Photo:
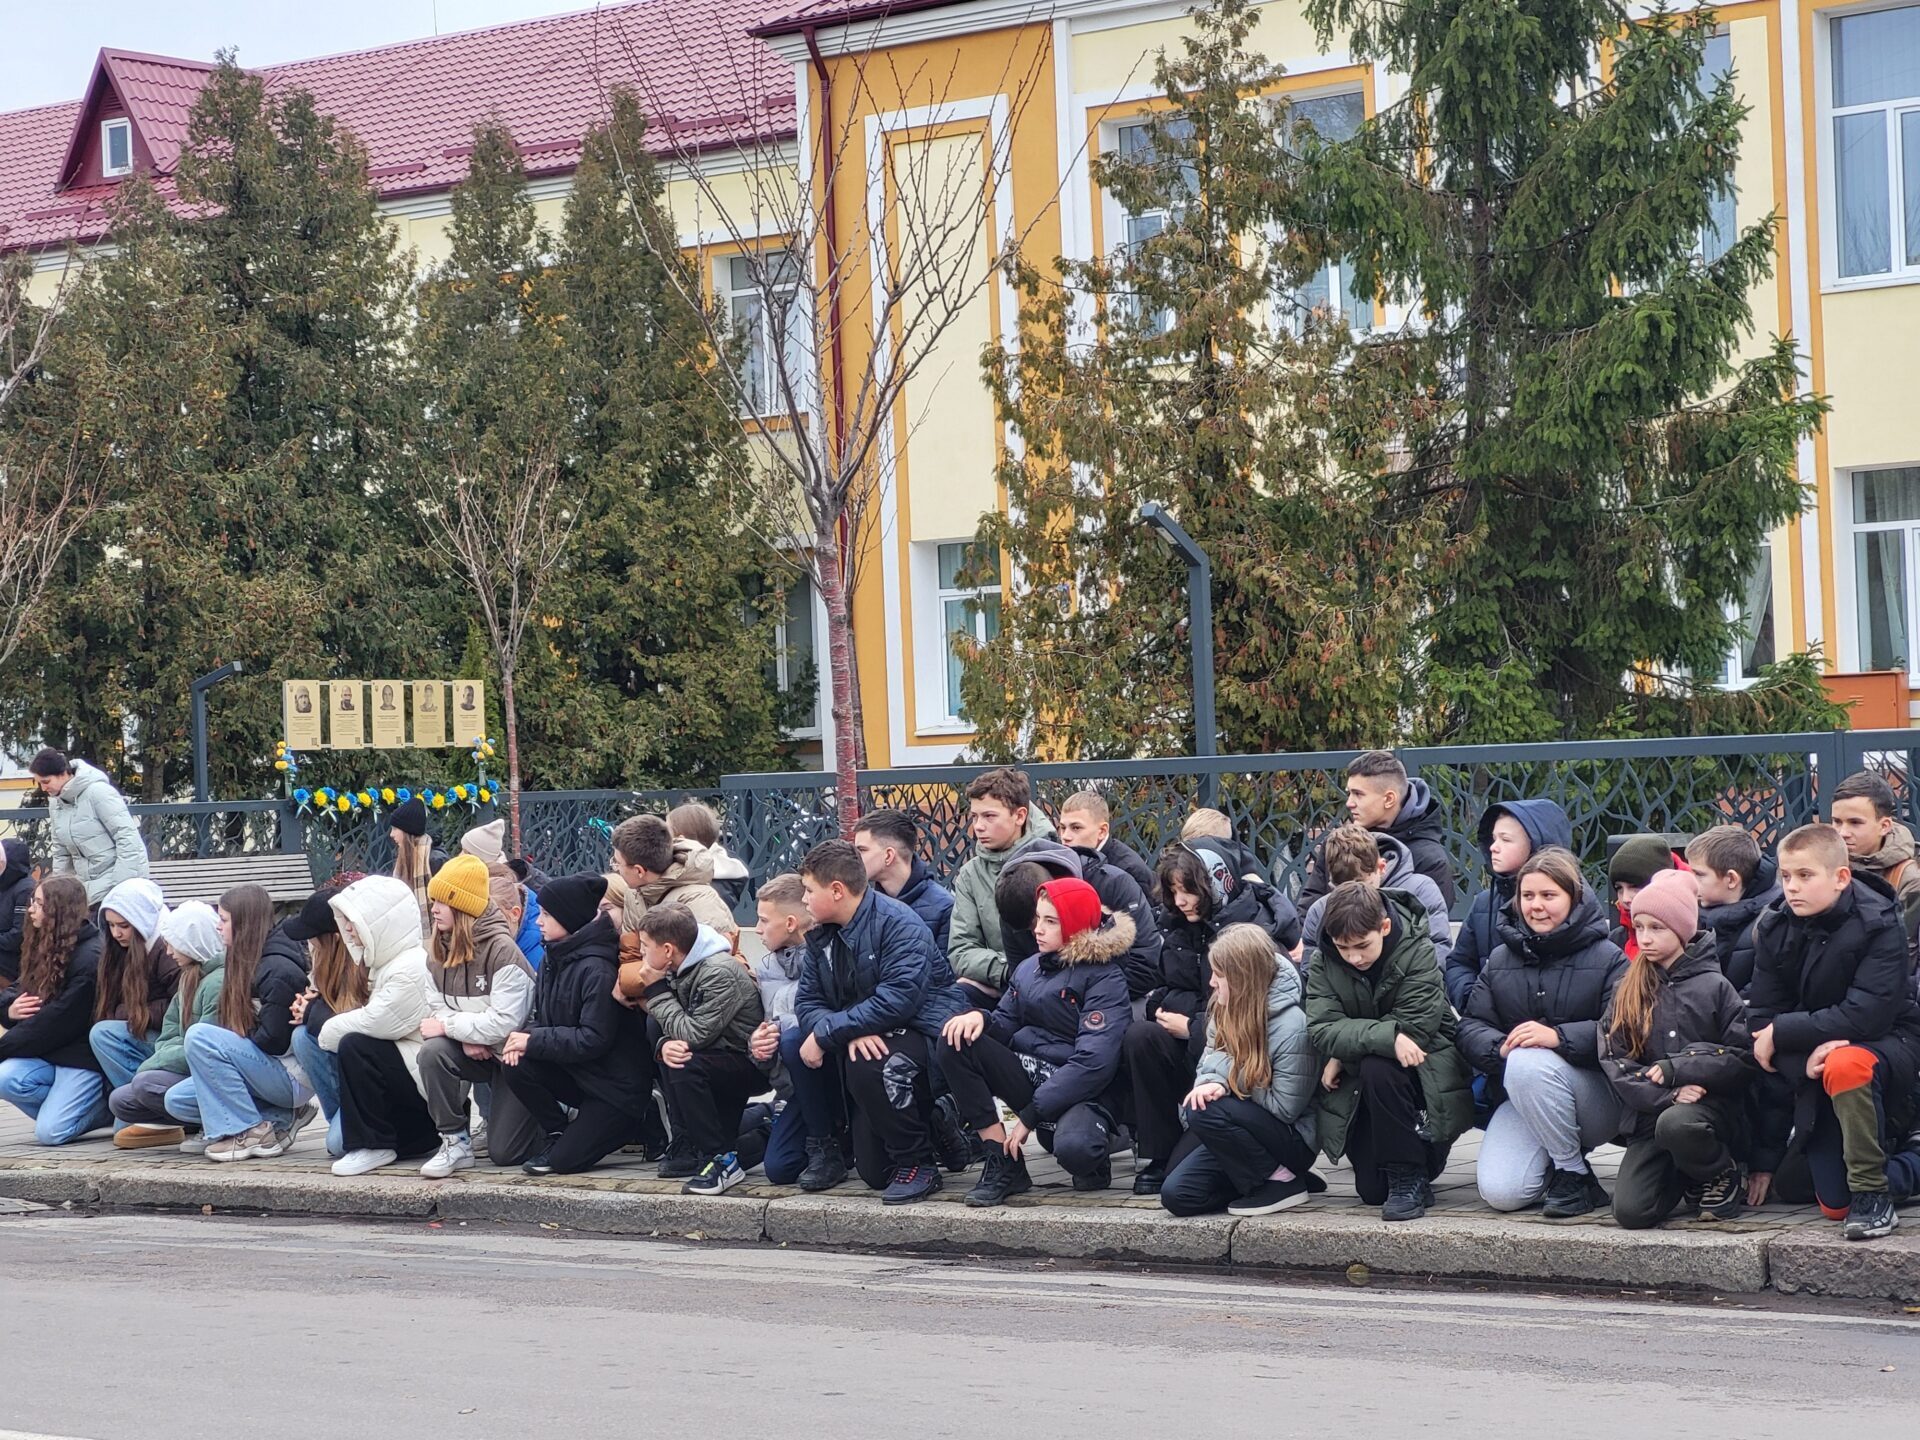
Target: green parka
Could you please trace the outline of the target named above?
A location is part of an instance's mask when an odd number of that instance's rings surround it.
[[[1323,934],[1318,953],[1311,953],[1305,1005],[1311,1042],[1321,1061],[1340,1059],[1343,1074],[1333,1091],[1322,1091],[1316,1103],[1319,1144],[1330,1159],[1341,1159],[1359,1102],[1358,1065],[1367,1055],[1393,1059],[1396,1034],[1405,1033],[1428,1054],[1418,1071],[1434,1145],[1447,1146],[1471,1125],[1473,1117],[1470,1071],[1454,1041],[1456,1018],[1448,1002],[1440,970],[1435,966],[1425,913],[1411,896],[1385,891],[1386,907],[1395,927],[1370,979],[1344,961],[1330,938]]]

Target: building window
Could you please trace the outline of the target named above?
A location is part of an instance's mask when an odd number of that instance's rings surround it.
[[[1285,319],[1295,327],[1316,312],[1340,313],[1354,333],[1370,333],[1374,323],[1374,296],[1355,291],[1351,264],[1336,258],[1284,298]],[[1366,119],[1363,93],[1355,91],[1288,100],[1281,112],[1281,123],[1291,128],[1305,123],[1323,140],[1339,142],[1354,138]]]
[[[1732,185],[1715,188],[1711,195],[1709,216],[1701,235],[1701,256],[1704,263],[1711,264],[1726,254],[1738,237],[1736,198]],[[1697,84],[1703,95],[1712,95],[1722,81],[1733,73],[1731,34],[1721,27],[1707,37]]]
[[[806,384],[810,335],[798,261],[791,250],[755,256],[731,256],[724,261],[719,275],[726,301],[730,326],[743,345],[743,413],[761,417],[790,414],[795,406],[803,410],[810,406],[811,387]],[[775,371],[769,359],[777,354],[782,357],[781,371]]]
[[[1920,5],[1834,17],[1829,30],[1831,57],[1831,130],[1834,228],[1837,240],[1837,274],[1840,279],[1920,274]]]
[[[961,689],[964,661],[954,642],[958,636],[982,645],[998,634],[1000,613],[999,558],[997,551],[984,551],[972,542],[939,543],[936,548],[937,602],[944,656],[944,718],[947,723],[962,723],[967,719]],[[995,577],[991,583],[984,583],[988,575]]]
[[[1175,212],[1164,207],[1137,213],[1121,210],[1121,246],[1117,258],[1137,256],[1152,238],[1164,232],[1172,220]],[[1115,150],[1121,160],[1138,164],[1150,164],[1155,156],[1150,124],[1141,122],[1119,126],[1115,133]],[[1176,316],[1170,308],[1151,317],[1141,318],[1142,303],[1137,296],[1123,295],[1116,298],[1116,305],[1124,315],[1149,337],[1165,335],[1173,328]],[[1192,135],[1190,122],[1177,120],[1167,123],[1169,132],[1183,141]],[[1189,182],[1197,184],[1197,176]]]
[[[125,119],[103,121],[101,129],[101,146],[102,174],[107,177],[125,176],[133,172],[133,159],[130,121]]]
[[[1910,643],[1911,623],[1920,594],[1915,582],[1920,573],[1920,466],[1856,472],[1852,475],[1855,581],[1860,669],[1873,670],[1913,667],[1915,657]]]
[[[793,580],[786,591],[784,608],[776,618],[773,682],[782,694],[791,694],[797,689],[803,691],[805,700],[796,719],[796,735],[812,735],[820,732],[820,708],[815,621],[814,588],[809,577],[802,576]]]
[[[1731,610],[1739,628],[1734,648],[1729,657],[1725,680],[1728,686],[1740,686],[1757,679],[1761,670],[1775,661],[1775,611],[1771,543],[1763,543],[1740,599]]]

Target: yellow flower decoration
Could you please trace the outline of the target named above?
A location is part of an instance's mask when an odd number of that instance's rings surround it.
[[[439,810],[445,808],[446,799],[443,794],[436,794],[433,798],[432,805],[435,810]]]
[[[396,799],[396,793],[394,789],[390,787],[386,787],[381,790],[380,795],[383,802],[390,805],[394,803]]]
[[[351,802],[349,797],[342,795],[337,799],[337,809],[343,813],[350,811],[351,807]]]
[[[288,767],[286,760],[280,759],[275,762],[275,768],[280,771],[285,771]]]
[[[356,797],[360,805],[369,807],[372,803],[372,798],[368,791],[359,791]]]

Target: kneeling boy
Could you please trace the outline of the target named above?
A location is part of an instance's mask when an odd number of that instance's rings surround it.
[[[1036,1131],[1080,1191],[1103,1190],[1111,1184],[1110,1147],[1115,1132],[1123,1038],[1132,1015],[1126,976],[1118,961],[1134,942],[1134,924],[1123,911],[1103,928],[1100,897],[1086,881],[1068,878],[1046,882],[1037,892],[1032,930],[1036,951],[1013,971],[992,1015],[972,1010],[947,1021],[940,1044],[941,1067],[962,1115],[987,1147],[982,1177],[964,1199],[969,1207],[995,1206],[1032,1187],[1020,1147]],[[1003,1128],[993,1100],[997,1094],[1018,1116],[1012,1126]]]
[[[1764,912],[1755,926],[1755,974],[1747,997],[1755,1058],[1763,1068],[1788,1078],[1794,1090],[1794,1144],[1805,1151],[1821,1211],[1842,1222],[1846,1239],[1861,1240],[1889,1235],[1898,1223],[1893,1204],[1920,1191],[1920,1155],[1904,1143],[1914,1111],[1916,1066],[1920,1064],[1920,1007],[1911,995],[1904,921],[1895,896],[1879,878],[1853,874],[1843,839],[1830,827],[1810,824],[1791,833],[1778,849],[1783,903]]]

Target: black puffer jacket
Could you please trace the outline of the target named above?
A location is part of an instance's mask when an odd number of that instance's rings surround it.
[[[546,957],[537,976],[534,1008],[527,1025],[526,1057],[562,1066],[587,1093],[637,1119],[647,1115],[652,1100],[644,1013],[618,1004],[613,995],[619,964],[619,935],[608,915],[600,914],[580,930],[547,946]]]
[[[1164,984],[1149,996],[1145,1014],[1150,1017],[1162,1009],[1194,1017],[1206,1010],[1212,974],[1207,952],[1220,932],[1233,924],[1252,923],[1265,930],[1281,953],[1290,955],[1301,939],[1301,921],[1291,902],[1272,886],[1246,878],[1232,868],[1230,859],[1213,839],[1197,839],[1184,843],[1207,865],[1213,888],[1211,913],[1201,920],[1190,920],[1171,903],[1158,912],[1164,942],[1161,957]]]
[[[6,1013],[22,992],[16,984],[0,994],[0,1052],[0,1060],[20,1057],[41,1059],[57,1066],[98,1071],[100,1067],[91,1050],[89,1038],[96,998],[98,972],[105,936],[92,921],[84,921],[77,934],[73,952],[64,972],[59,990],[52,996],[43,996],[41,1009],[25,1020],[6,1023]]]
[[[1501,943],[1487,960],[1459,1024],[1458,1043],[1474,1068],[1498,1080],[1505,1067],[1500,1047],[1513,1028],[1528,1020],[1551,1026],[1561,1035],[1560,1055],[1571,1064],[1589,1069],[1598,1068],[1598,1027],[1612,994],[1628,963],[1621,949],[1608,938],[1606,917],[1595,894],[1588,888],[1575,903],[1566,922],[1544,935],[1535,934],[1509,912],[1501,912],[1496,921]]]
[[[1033,1100],[1020,1116],[1031,1128],[1056,1121],[1075,1105],[1099,1101],[1121,1078],[1124,1036],[1131,1017],[1125,977],[1118,962],[1133,941],[1132,922],[1124,913],[1115,915],[1110,923],[1076,936],[1057,953],[1031,956],[1017,966],[986,1024],[986,1032],[1019,1054],[1032,1056],[1056,1068],[1035,1089]]]
[[[1727,904],[1703,907],[1700,919],[1702,929],[1711,932],[1717,958],[1723,974],[1743,996],[1749,991],[1755,971],[1754,928],[1761,913],[1782,899],[1782,891],[1777,876],[1777,866],[1772,858],[1763,856],[1754,879],[1741,899]]]
[[[1843,1040],[1873,1050],[1886,1061],[1885,1103],[1890,1122],[1902,1125],[1911,1117],[1916,1068],[1920,1063],[1920,1008],[1911,992],[1903,914],[1893,891],[1879,877],[1856,872],[1851,885],[1826,912],[1799,918],[1782,901],[1764,910],[1754,926],[1755,971],[1748,995],[1749,1023],[1755,1033],[1772,1026],[1775,1070],[1795,1084],[1797,1129],[1805,1135],[1814,1118],[1813,1102],[1821,1083],[1806,1076],[1806,1061],[1813,1050],[1826,1041]]]
[[[18,976],[28,911],[35,884],[25,843],[17,839],[0,840],[0,857],[4,857],[4,867],[0,869],[0,984],[10,984]]]
[[[1449,951],[1444,974],[1448,996],[1455,1009],[1463,1011],[1485,960],[1499,944],[1496,916],[1508,909],[1515,890],[1515,876],[1494,873],[1491,854],[1494,825],[1504,816],[1517,822],[1528,838],[1532,854],[1551,846],[1572,848],[1572,827],[1562,807],[1552,800],[1535,798],[1490,805],[1479,820],[1478,835],[1489,878],[1488,886],[1473,897]]]
[[[1152,869],[1138,852],[1117,838],[1110,837],[1099,849],[1100,855],[1108,866],[1121,870],[1135,882],[1144,897],[1152,901],[1156,883]]]
[[[1632,1140],[1651,1137],[1657,1117],[1672,1105],[1679,1087],[1699,1084],[1713,1101],[1730,1102],[1734,1111],[1757,1069],[1753,1062],[1744,1001],[1721,971],[1711,937],[1703,935],[1668,970],[1658,971],[1644,1056],[1635,1059],[1612,1032],[1613,1005],[1610,1001],[1599,1029],[1597,1052],[1601,1066],[1630,1115],[1623,1133]],[[1657,1083],[1647,1075],[1657,1064],[1662,1078]]]
[[[1433,880],[1451,907],[1456,897],[1452,858],[1446,847],[1446,834],[1443,819],[1432,791],[1423,780],[1411,779],[1400,811],[1385,831],[1411,850],[1416,870]],[[1323,842],[1311,858],[1299,902],[1304,907],[1332,888],[1327,879]]]

